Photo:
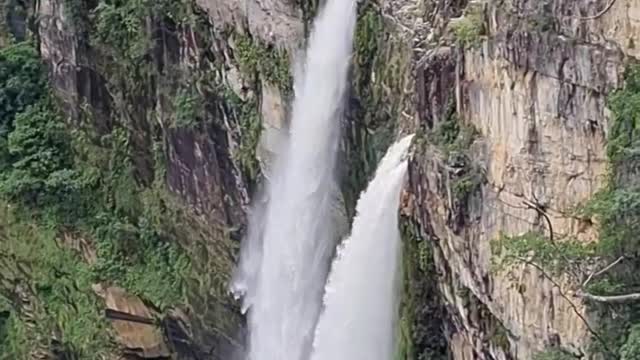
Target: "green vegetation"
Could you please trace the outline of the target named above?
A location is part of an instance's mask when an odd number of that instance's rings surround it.
[[[460,201],[466,201],[470,195],[474,193],[485,182],[485,178],[480,168],[473,166],[469,158],[468,152],[477,135],[475,128],[462,123],[455,112],[454,104],[450,104],[449,109],[449,114],[445,121],[439,122],[432,131],[426,134],[426,142],[435,146],[446,156],[448,163],[453,164],[458,168],[462,167],[464,170],[461,174],[452,178],[450,185],[452,192],[454,198]]]
[[[613,93],[609,98],[608,105],[613,113],[613,120],[610,130],[607,145],[607,153],[610,163],[610,176],[608,185],[581,209],[580,215],[594,217],[599,221],[601,238],[600,245],[603,254],[614,256],[636,254],[640,246],[640,241],[637,235],[640,229],[640,183],[636,179],[640,164],[640,65],[634,65],[627,70],[625,87]]]
[[[47,225],[38,225],[25,219],[7,204],[3,202],[0,208],[0,237],[0,299],[5,295],[11,304],[10,315],[5,325],[6,337],[0,337],[0,359],[27,359],[29,353],[39,348],[52,348],[54,344],[48,336],[55,333],[59,334],[58,342],[67,351],[82,359],[101,359],[110,348],[106,323],[100,311],[99,299],[91,291],[92,274],[88,265],[75,254],[60,245],[56,229]],[[29,300],[28,304],[11,301],[17,296]],[[22,284],[20,288],[8,286],[11,282]]]
[[[621,294],[625,292],[625,287],[624,283],[620,282],[608,277],[604,277],[604,278],[593,281],[589,283],[586,290],[592,294],[598,295],[617,294]]]
[[[639,160],[637,150],[640,144],[640,65],[631,65],[627,70],[625,74],[625,83],[624,88],[613,93],[608,100],[608,105],[614,116],[609,135],[607,145],[607,152],[614,171],[614,181],[619,175],[623,175],[618,172],[624,170],[623,167],[628,167],[627,161],[631,161],[635,164]]]
[[[637,237],[640,220],[640,184],[637,180],[637,173],[640,168],[640,127],[640,65],[635,64],[629,66],[625,75],[625,84],[623,88],[611,94],[608,100],[608,105],[612,113],[612,120],[608,135],[607,152],[610,166],[608,184],[578,211],[578,215],[596,219],[599,227],[600,239],[597,251],[602,258],[611,261],[622,255],[627,259],[621,264],[612,269],[590,284],[587,290],[597,295],[613,295],[626,294],[640,291],[640,277],[637,270],[637,260],[640,248],[640,242]],[[603,354],[609,358],[632,359],[640,358],[637,350],[640,319],[640,305],[635,303],[619,304],[595,303],[589,307],[599,318],[598,331],[605,339],[608,350],[595,342],[592,352]]]
[[[153,16],[159,19],[168,20],[176,24],[189,21],[191,16],[187,2],[171,0],[143,0],[109,1],[101,0],[92,12],[96,15],[92,25],[92,44],[102,50],[108,50],[108,53],[123,65],[127,63],[134,65],[133,60],[139,60],[151,50],[153,33],[147,32],[147,24],[148,16]],[[78,9],[77,13],[81,16],[87,10],[80,10],[79,0],[67,0],[77,3],[72,8]]]
[[[133,1],[113,2],[101,1],[94,11],[96,15],[94,37],[93,41],[95,45],[107,46],[113,50],[112,55],[128,60],[138,59],[145,55],[150,46],[150,40],[144,30],[144,18],[149,8],[150,2],[142,0],[131,0]]]
[[[197,124],[199,119],[202,118],[205,111],[204,106],[204,100],[195,88],[183,89],[179,89],[174,99],[174,106],[175,120],[172,126],[180,128],[192,128]]]
[[[443,325],[444,308],[439,302],[438,290],[435,275],[435,266],[433,262],[431,250],[427,242],[419,233],[419,226],[407,217],[400,217],[400,226],[403,244],[403,288],[401,298],[398,341],[396,360],[413,360],[417,359],[430,360],[447,359],[448,352]]]
[[[88,33],[90,29],[90,21],[89,16],[91,9],[87,1],[85,0],[64,0],[63,3],[65,17],[69,22],[73,28],[74,31],[81,41],[86,41],[88,37]]]
[[[0,177],[0,194],[12,202],[20,203],[33,209],[40,209],[44,207],[57,208],[61,211],[70,210],[61,208],[66,198],[72,197],[80,186],[78,174],[73,168],[73,162],[70,136],[65,130],[64,124],[47,99],[40,103],[29,107],[23,112],[17,115],[14,124],[14,129],[8,136],[8,151],[10,159],[10,163]]]
[[[578,358],[570,354],[559,349],[551,349],[538,353],[533,356],[533,360],[573,360]]]
[[[495,270],[499,270],[514,263],[521,262],[524,258],[556,272],[564,271],[569,266],[574,265],[583,260],[591,258],[595,253],[594,247],[574,240],[566,240],[551,242],[547,236],[534,232],[529,232],[522,235],[514,236],[510,236],[502,235],[491,242],[492,252],[494,256],[493,263]]]
[[[31,312],[21,312],[22,302],[16,301],[15,288],[10,282],[0,281],[0,293],[11,305],[10,316],[4,320],[3,329],[8,335],[0,345],[2,354],[17,359],[26,358],[26,353],[38,347],[53,348],[51,334],[60,333],[63,350],[83,359],[100,359],[110,348],[107,327],[100,312],[101,301],[92,294],[91,285],[97,282],[119,285],[163,309],[184,301],[184,281],[190,265],[177,246],[176,234],[164,231],[174,218],[158,197],[159,185],[146,189],[138,185],[134,177],[128,130],[120,127],[105,135],[98,135],[86,129],[70,131],[56,108],[55,102],[44,90],[34,91],[30,97],[18,96],[31,90],[36,84],[47,88],[35,69],[42,69],[34,51],[30,52],[27,44],[17,44],[0,52],[0,69],[12,68],[11,79],[20,79],[3,83],[0,93],[6,94],[0,107],[0,112],[6,115],[0,145],[0,153],[5,154],[0,179],[3,239],[0,243],[0,267],[11,267],[7,270],[0,268],[0,280],[7,274],[18,274],[20,281],[30,285],[26,293],[31,302]],[[69,237],[85,238],[96,249],[97,261],[91,265],[59,243]],[[16,51],[25,66],[15,67]]]
[[[376,90],[370,86],[367,86],[371,80],[371,71],[374,65],[377,53],[382,47],[381,40],[381,36],[384,32],[384,26],[382,17],[376,9],[369,2],[361,8],[354,37],[354,44],[355,52],[354,61],[356,66],[356,70],[354,82],[358,90],[361,91],[360,96],[365,100],[370,96],[362,96],[367,94],[371,94]]]
[[[637,235],[640,230],[639,213],[640,215],[640,189],[635,186],[613,186],[596,194],[581,210],[580,214],[583,216],[596,217],[600,225],[600,238],[599,247],[602,254],[614,256],[619,256],[633,254],[640,248],[640,239]]]
[[[254,154],[261,130],[256,98],[242,100],[220,85],[220,79],[206,78],[207,84],[193,82],[202,73],[215,73],[209,65],[222,66],[208,48],[202,50],[202,68],[191,68],[175,65],[173,41],[191,28],[195,46],[210,45],[210,25],[191,1],[158,0],[101,0],[94,2],[63,0],[65,16],[70,22],[64,31],[74,31],[82,51],[90,46],[89,59],[79,55],[76,66],[94,76],[88,86],[105,81],[104,114],[84,103],[81,114],[72,121],[64,116],[55,97],[50,93],[44,70],[33,44],[20,43],[0,49],[0,234],[8,233],[0,239],[0,360],[31,358],[31,351],[50,350],[60,352],[63,359],[100,359],[112,356],[111,330],[102,313],[104,303],[91,288],[97,283],[124,288],[161,312],[188,302],[197,312],[193,327],[198,329],[215,326],[214,331],[230,335],[241,319],[234,318],[234,303],[228,300],[227,286],[236,244],[229,233],[214,226],[203,227],[188,210],[169,195],[165,187],[167,134],[177,127],[224,131],[219,117],[238,125],[238,146],[234,151],[234,159],[248,177],[255,179],[260,170]],[[289,91],[291,86],[287,57],[261,45],[245,53],[245,61],[269,81]],[[29,286],[23,294],[14,286],[16,278]],[[265,56],[268,61],[251,64],[252,58]]]
[[[473,143],[477,136],[477,131],[474,127],[464,123],[459,118],[455,108],[455,103],[448,104],[448,113],[444,121],[438,123],[432,131],[426,134],[428,142],[438,147],[445,155],[449,156],[453,154],[465,153]]]
[[[346,138],[342,145],[348,175],[343,182],[342,187],[348,214],[353,215],[357,198],[374,172],[378,162],[394,139],[398,122],[401,117],[402,108],[405,100],[402,95],[408,70],[409,51],[403,42],[395,40],[386,28],[379,8],[371,1],[365,1],[360,5],[354,40],[353,71],[351,79],[353,92],[351,100],[350,111],[347,115]]]
[[[27,43],[19,43],[0,49],[0,90],[0,137],[6,139],[7,134],[12,130],[13,120],[16,114],[22,112],[29,106],[34,104],[44,96],[46,91],[46,78],[44,74],[44,68],[41,62],[39,61],[37,52],[31,44]]]
[[[630,333],[625,343],[620,350],[620,360],[636,360],[640,359],[640,324],[636,324],[631,328]]]
[[[260,172],[260,166],[256,153],[263,127],[257,109],[257,105],[254,99],[244,101],[229,89],[225,89],[224,93],[225,103],[237,111],[236,115],[239,121],[239,130],[240,134],[238,147],[235,151],[233,155],[236,162],[240,167],[247,180],[251,183],[258,179]]]
[[[463,176],[454,180],[452,183],[452,190],[454,198],[459,199],[465,199],[479,188],[483,184],[485,180],[479,171],[472,171]]]
[[[237,34],[235,41],[235,58],[239,65],[242,72],[251,77],[255,77],[258,73],[267,81],[272,84],[277,85],[284,94],[290,94],[292,90],[292,77],[290,71],[290,65],[286,53],[274,48],[268,46],[257,40],[245,35]]]
[[[464,48],[476,47],[481,41],[483,36],[486,32],[484,15],[482,7],[478,6],[473,6],[465,12],[464,17],[463,17],[455,22],[450,24],[450,28],[455,37],[456,41]]]

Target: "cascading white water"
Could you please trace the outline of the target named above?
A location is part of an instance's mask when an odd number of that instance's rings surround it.
[[[355,0],[328,0],[315,22],[306,53],[302,79],[296,79],[296,96],[294,100],[290,135],[277,160],[267,187],[268,205],[262,210],[257,206],[250,218],[251,224],[248,238],[243,246],[240,267],[234,280],[234,292],[244,294],[244,307],[249,309],[249,360],[306,360],[309,355],[315,327],[322,304],[322,294],[336,237],[331,214],[336,195],[334,172],[338,142],[342,104],[347,84],[347,77],[355,25],[356,5]]]
[[[396,312],[395,281],[399,265],[400,249],[400,236],[398,228],[398,211],[401,189],[406,175],[407,165],[406,157],[413,135],[404,138],[393,145],[381,161],[374,177],[366,191],[362,193],[357,205],[357,214],[353,224],[351,236],[340,245],[337,256],[333,264],[325,291],[324,308],[317,326],[311,360],[393,360],[395,337],[394,321]]]

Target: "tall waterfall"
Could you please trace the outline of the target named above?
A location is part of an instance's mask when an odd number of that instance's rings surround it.
[[[315,328],[322,305],[322,295],[336,238],[331,213],[336,194],[334,172],[339,135],[341,111],[345,92],[356,18],[356,0],[328,0],[316,20],[310,37],[301,78],[297,78],[289,138],[281,151],[269,180],[266,193],[269,204],[256,207],[250,215],[250,235],[243,247],[240,268],[234,280],[234,290],[245,295],[244,307],[248,309],[250,360],[305,360],[309,358]]]
[[[357,205],[357,214],[353,224],[351,236],[340,245],[326,288],[324,303],[325,307],[318,324],[311,360],[393,360],[395,339],[394,334],[394,321],[396,313],[395,280],[398,273],[400,250],[400,236],[398,228],[398,210],[401,188],[406,175],[407,165],[405,158],[413,136],[407,136],[392,146],[380,163],[374,178],[360,198]]]

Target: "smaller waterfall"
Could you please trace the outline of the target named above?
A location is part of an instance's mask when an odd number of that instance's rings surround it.
[[[340,245],[325,289],[324,310],[317,325],[311,360],[392,360],[395,348],[395,332],[394,321],[397,309],[396,303],[395,280],[398,276],[400,252],[400,236],[398,228],[398,210],[401,188],[405,179],[407,170],[406,157],[413,135],[409,135],[392,145],[380,163],[375,176],[361,196],[357,204],[357,215],[354,220],[351,236]]]

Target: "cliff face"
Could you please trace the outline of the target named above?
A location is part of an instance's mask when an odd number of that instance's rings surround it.
[[[606,182],[608,165],[605,147],[610,120],[606,97],[622,85],[625,66],[637,53],[634,44],[638,37],[637,1],[592,2],[559,1],[504,1],[500,2],[475,2],[467,5],[465,18],[451,19],[452,24],[462,21],[479,21],[474,26],[484,27],[466,48],[437,47],[429,52],[419,70],[426,75],[418,78],[421,123],[428,128],[449,120],[440,108],[454,98],[459,122],[474,129],[476,138],[465,153],[467,165],[433,147],[414,158],[411,168],[411,191],[415,198],[414,208],[425,235],[434,243],[434,262],[440,276],[438,282],[451,322],[449,343],[454,359],[525,359],[546,348],[557,347],[576,355],[586,354],[589,342],[595,341],[590,332],[596,323],[579,297],[572,296],[577,279],[564,275],[550,277],[531,263],[519,262],[506,269],[494,270],[491,260],[500,254],[492,250],[491,242],[502,237],[534,232],[553,235],[549,241],[570,239],[585,243],[597,240],[597,230],[590,221],[576,217],[574,209],[592,197]],[[468,172],[480,172],[483,179],[461,193],[460,181],[469,181]]]
[[[245,224],[245,213],[249,200],[250,187],[258,178],[260,171],[257,158],[263,147],[259,141],[261,128],[282,127],[285,115],[285,93],[290,87],[287,49],[297,49],[304,35],[303,11],[294,5],[276,1],[271,3],[220,1],[144,2],[125,4],[47,0],[34,4],[38,20],[38,33],[40,50],[49,70],[53,87],[64,102],[64,111],[76,122],[83,122],[89,112],[92,126],[107,134],[123,119],[132,130],[130,136],[136,180],[144,185],[160,180],[187,210],[180,218],[187,231],[178,235],[178,240],[189,256],[197,276],[187,278],[187,319],[193,348],[186,352],[197,358],[214,355],[222,358],[242,351],[242,321],[235,302],[229,296],[227,288]],[[101,26],[124,26],[99,22],[117,21],[129,14],[110,15],[107,11],[121,11],[131,12],[135,27],[122,34],[115,29],[103,29],[115,33],[111,42],[108,34],[96,35]],[[138,42],[120,46],[118,36],[129,37]],[[127,54],[140,44],[146,48],[142,54]]]
[[[599,232],[591,220],[576,216],[572,210],[592,197],[607,181],[608,163],[606,145],[611,116],[607,108],[607,96],[623,86],[625,65],[640,55],[636,43],[640,28],[640,0],[581,1],[561,0],[445,1],[380,0],[361,3],[356,39],[352,83],[342,145],[341,186],[349,215],[385,147],[400,133],[419,133],[402,211],[405,240],[405,296],[402,313],[402,359],[527,359],[550,347],[574,355],[588,354],[597,322],[583,301],[570,291],[582,280],[567,273],[551,276],[534,262],[516,261],[504,267],[494,266],[501,250],[492,245],[497,239],[536,232],[558,241],[597,242]],[[191,261],[195,275],[186,276],[186,300],[163,312],[169,321],[185,322],[191,349],[177,352],[189,358],[224,357],[242,350],[242,318],[226,289],[246,223],[245,212],[255,186],[268,171],[274,147],[284,132],[292,90],[291,65],[302,47],[319,2],[284,0],[207,0],[110,3],[106,1],[42,0],[28,5],[9,2],[0,11],[5,20],[1,29],[18,39],[28,32],[26,16],[36,14],[31,31],[48,68],[50,81],[72,128],[91,127],[104,136],[126,127],[135,183],[144,189],[160,185],[180,210],[172,233]]]

